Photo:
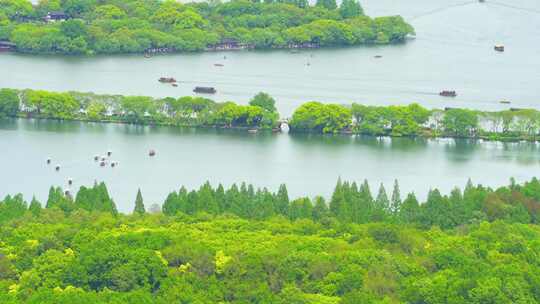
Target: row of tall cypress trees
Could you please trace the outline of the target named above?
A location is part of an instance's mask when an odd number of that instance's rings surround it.
[[[449,195],[443,195],[436,189],[430,190],[424,203],[420,204],[414,193],[410,193],[402,200],[398,181],[394,182],[390,198],[383,184],[381,184],[375,197],[371,193],[370,187],[367,181],[359,185],[355,182],[343,182],[339,178],[329,202],[319,195],[312,199],[306,197],[290,200],[286,186],[282,183],[277,192],[272,192],[265,188],[256,188],[250,184],[243,183],[239,186],[235,184],[226,189],[220,184],[215,189],[208,181],[198,189],[189,191],[184,187],[169,194],[162,206],[162,213],[171,216],[182,214],[194,215],[202,212],[214,215],[228,213],[250,219],[265,219],[279,215],[294,220],[303,218],[318,221],[333,219],[346,223],[391,222],[416,223],[426,227],[437,225],[443,228],[449,228],[474,221],[503,219],[514,222],[535,223],[540,222],[540,182],[535,178],[531,181],[519,186],[513,180],[510,186],[493,190],[480,185],[474,186],[469,180],[463,192],[456,187]],[[109,194],[106,185],[102,182],[89,187],[82,186],[74,198],[69,192],[65,192],[59,187],[51,187],[45,207],[60,209],[67,213],[79,209],[117,214],[117,208]],[[20,194],[15,196],[7,196],[0,204],[0,223],[22,215],[28,210],[34,214],[40,213],[41,205],[34,197],[28,206]],[[140,188],[136,196],[133,214],[143,214],[147,212]],[[154,204],[150,208],[153,213],[160,209]]]

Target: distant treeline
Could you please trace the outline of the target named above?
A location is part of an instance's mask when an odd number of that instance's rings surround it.
[[[211,126],[228,128],[233,127],[260,128],[271,128],[275,126],[279,115],[275,107],[275,100],[267,94],[260,93],[253,97],[248,105],[239,105],[233,102],[217,103],[210,99],[202,97],[187,97],[175,98],[170,97],[159,99],[142,96],[98,95],[90,93],[79,93],[75,92],[61,93],[33,90],[22,90],[0,89],[0,116],[17,117],[15,116],[69,120],[78,120],[118,122],[141,124],[157,124],[179,126]]]
[[[35,7],[29,0],[2,0],[0,7],[0,39],[15,43],[17,51],[33,53],[85,54],[108,53],[164,52],[254,48],[285,48],[356,45],[365,44],[386,44],[403,42],[408,34],[414,33],[414,29],[399,16],[370,18],[364,15],[362,7],[356,0],[344,0],[339,7],[335,0],[318,0],[315,6],[310,6],[307,0],[263,1],[236,0],[223,2],[213,1],[185,4],[175,1],[143,0],[108,0],[104,1],[82,0],[40,1]]]
[[[161,206],[164,214],[169,216],[207,214],[211,215],[232,214],[245,219],[265,220],[277,216],[282,216],[291,220],[306,219],[324,223],[331,221],[362,224],[376,222],[408,223],[427,228],[436,226],[446,229],[477,222],[502,220],[513,223],[538,224],[540,220],[540,182],[535,178],[521,186],[512,180],[511,185],[495,189],[473,184],[469,181],[463,191],[456,187],[449,195],[442,195],[438,189],[430,190],[425,202],[420,203],[413,192],[402,197],[397,180],[389,196],[382,183],[374,196],[366,180],[361,184],[338,181],[331,198],[327,201],[321,196],[290,199],[285,185],[281,185],[277,192],[272,192],[265,188],[257,189],[252,185],[243,183],[239,186],[234,184],[226,190],[221,184],[215,188],[207,182],[197,190],[189,191],[184,187],[169,194]],[[57,187],[51,187],[45,207],[58,209],[68,213],[79,210],[107,212],[116,215],[117,209],[104,184],[100,183],[90,188],[82,186],[75,196]],[[20,194],[13,197],[7,196],[0,204],[0,223],[22,216],[28,212],[38,214],[43,206],[34,199],[28,205]],[[144,214],[146,210],[140,189],[135,200],[134,213]],[[155,212],[160,212],[157,204],[150,208]]]
[[[156,124],[178,126],[205,126],[229,128],[236,127],[268,129],[278,127],[279,114],[276,109],[274,98],[262,92],[253,97],[247,105],[240,105],[233,102],[219,103],[207,98],[186,96],[178,98],[168,97],[159,99],[141,96],[99,95],[91,93],[69,92],[65,93],[31,90],[0,89],[0,116],[48,118],[56,119],[122,122],[140,124]],[[369,106],[354,103],[350,106],[315,102],[306,102],[296,109],[289,121],[290,132],[304,132],[342,134],[362,134],[376,136],[387,136],[475,138],[508,141],[522,140],[537,141],[540,137],[540,111],[532,109],[512,109],[493,112],[455,108],[439,109],[427,109],[417,104],[412,104],[405,106]]]
[[[455,108],[437,109],[429,110],[417,104],[411,104],[407,106],[368,106],[354,103],[350,106],[331,104],[325,104],[318,102],[308,102],[297,108],[290,121],[290,131],[324,133],[364,134],[378,136],[414,136],[480,138],[495,140],[538,140],[540,131],[540,111],[532,109],[515,109],[493,112]]]

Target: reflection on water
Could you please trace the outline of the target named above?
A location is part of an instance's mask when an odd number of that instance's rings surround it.
[[[183,184],[192,189],[207,181],[228,185],[244,181],[276,190],[281,183],[287,183],[291,197],[303,195],[330,194],[338,178],[359,181],[367,178],[375,188],[381,181],[390,187],[394,179],[398,178],[403,193],[414,189],[421,198],[432,186],[448,192],[453,186],[463,186],[468,179],[492,186],[504,185],[512,175],[519,181],[530,179],[540,168],[540,145],[533,143],[506,143],[459,139],[391,138],[383,137],[305,134],[277,134],[266,132],[252,134],[239,130],[179,128],[169,127],[19,119],[0,121],[0,166],[6,174],[0,176],[0,196],[21,191],[27,198],[34,194],[43,201],[51,184],[67,187],[66,182],[69,177],[75,180],[74,190],[81,185],[91,184],[95,181],[105,180],[121,211],[130,211],[137,188],[141,187],[146,202],[162,202],[167,193]],[[102,155],[109,149],[113,151],[113,159],[121,164],[116,168],[100,168],[92,159],[94,155]],[[62,166],[61,172],[56,172],[45,164],[47,156]],[[157,157],[148,158],[148,149],[156,149]]]

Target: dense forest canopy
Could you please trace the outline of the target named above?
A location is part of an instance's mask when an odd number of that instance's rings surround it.
[[[0,117],[28,117],[70,120],[108,121],[141,124],[157,124],[179,126],[197,126],[231,128],[236,127],[269,129],[279,127],[280,116],[276,108],[276,100],[266,93],[258,93],[245,105],[229,102],[220,103],[200,96],[154,98],[142,96],[100,95],[91,93],[69,92],[65,93],[31,90],[0,89]],[[512,109],[494,112],[455,108],[437,109],[427,109],[418,104],[398,106],[371,106],[354,103],[350,105],[328,104],[317,102],[307,102],[297,108],[290,119],[281,117],[281,121],[288,122],[291,132],[340,133],[379,136],[413,136],[479,138],[491,140],[524,140],[537,141],[540,137],[540,111],[532,109]]]
[[[28,204],[21,195],[9,196],[0,202],[0,303],[13,303],[242,303],[325,304],[392,303],[436,304],[451,303],[538,303],[540,299],[540,231],[538,224],[540,209],[540,181],[535,179],[522,185],[513,182],[508,186],[494,189],[470,183],[462,190],[456,188],[447,196],[433,189],[425,202],[420,204],[413,193],[401,196],[397,181],[389,195],[382,186],[372,194],[367,183],[338,182],[331,198],[327,202],[322,197],[289,199],[285,185],[275,193],[244,184],[227,188],[206,184],[191,192],[183,188],[170,194],[163,205],[163,212],[152,206],[146,211],[142,190],[135,195],[133,215],[119,214],[103,183],[81,188],[77,194],[67,195],[59,188],[52,187],[44,207],[35,198]]]
[[[403,42],[407,35],[414,33],[414,29],[399,16],[370,18],[364,15],[362,7],[356,0],[344,0],[338,8],[334,0],[319,0],[315,6],[310,6],[306,0],[260,1],[235,0],[226,2],[214,1],[184,4],[171,0],[162,1],[158,0],[41,0],[35,7],[27,0],[0,0],[0,39],[15,43],[18,51],[36,53],[86,54],[103,53],[126,53],[156,51],[199,51],[207,49],[254,48],[281,48],[358,45],[363,44],[385,44]]]

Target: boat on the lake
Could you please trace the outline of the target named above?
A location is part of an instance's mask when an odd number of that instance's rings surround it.
[[[215,63],[214,66],[218,67],[222,67],[225,65],[220,63]]]
[[[507,100],[501,100],[500,103],[503,104],[510,104],[511,102]]]
[[[152,149],[149,151],[149,156],[152,157],[156,155],[156,151]]]
[[[375,55],[374,58],[378,59],[384,57],[381,55]]]
[[[194,88],[193,92],[197,93],[212,94],[216,93],[217,92],[215,88],[213,87],[202,87],[198,86]]]
[[[504,45],[495,45],[494,48],[494,50],[500,52],[504,52],[505,50],[505,49]]]
[[[253,134],[257,133],[258,131],[258,129],[248,129],[248,133]]]
[[[170,84],[174,87],[178,87],[178,85],[179,84],[175,83]]]
[[[457,95],[456,91],[452,90],[444,90],[440,92],[439,95],[445,97],[456,97]]]
[[[158,81],[162,83],[175,83],[177,82],[175,78],[171,77],[160,77]]]

